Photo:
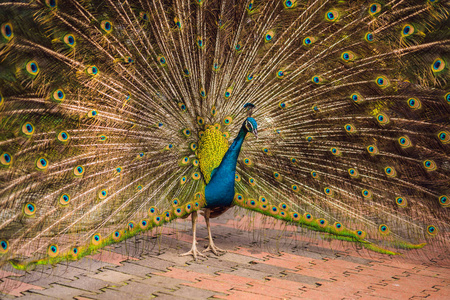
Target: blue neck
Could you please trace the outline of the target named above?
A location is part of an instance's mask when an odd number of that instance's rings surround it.
[[[232,144],[227,151],[221,162],[220,166],[218,167],[219,169],[223,168],[226,172],[230,172],[232,174],[233,180],[235,175],[236,169],[237,159],[238,159],[241,148],[242,145],[245,139],[246,133],[242,127],[241,129],[238,134],[238,135],[234,140]]]
[[[243,127],[242,127],[238,135],[235,139],[223,158],[221,163],[218,168],[213,171],[211,180],[205,188],[205,195],[207,207],[230,206],[235,194],[234,190],[236,167],[238,157],[243,143],[245,139],[246,133]]]

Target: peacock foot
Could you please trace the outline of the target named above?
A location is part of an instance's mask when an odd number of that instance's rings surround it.
[[[220,248],[214,245],[216,244],[212,243],[211,244],[210,243],[204,251],[203,249],[203,252],[207,252],[210,251],[214,253],[214,254],[218,256],[221,253],[226,253],[227,251]]]
[[[204,257],[206,257],[206,255],[205,255],[199,251],[198,250],[196,244],[198,243],[194,243],[192,246],[191,250],[185,253],[179,255],[181,256],[185,256],[192,255],[195,261],[196,259],[197,261],[197,256]]]

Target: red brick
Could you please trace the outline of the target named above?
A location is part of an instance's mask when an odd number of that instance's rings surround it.
[[[228,291],[240,285],[238,284],[240,283],[233,283],[227,282],[208,279],[201,279],[203,280],[193,283],[186,283],[182,285],[190,286],[196,288],[213,291],[227,294],[231,293]]]
[[[303,291],[297,290],[298,293],[277,287],[276,287],[272,285],[268,285],[264,283],[254,282],[253,285],[249,285],[245,287],[238,287],[234,289],[238,290],[251,293],[265,295],[277,295],[278,297],[282,297],[288,293],[295,294],[299,297],[302,292]],[[297,286],[299,286],[298,283]]]
[[[211,278],[214,280],[224,282],[233,283],[237,283],[240,285],[247,284],[255,280],[254,279],[225,273],[219,273],[219,275],[215,277]]]
[[[317,289],[311,289],[301,294],[301,295],[303,299],[314,300],[324,300],[322,299],[331,300],[337,299],[341,300],[346,295],[340,294],[342,293],[338,290],[331,293],[329,292],[322,292],[321,290]]]
[[[208,278],[210,279],[215,277],[207,274],[188,271],[181,269],[174,268],[170,268],[169,267],[170,271],[163,273],[156,273],[156,276],[157,275],[174,278],[183,280],[188,281],[195,282],[201,279],[202,278]]]
[[[286,280],[277,278],[270,277],[266,277],[265,285],[267,285],[276,287],[295,292],[297,292],[303,287],[309,284],[295,282],[295,281]],[[248,283],[252,285],[255,283],[253,282]]]
[[[0,269],[0,279],[11,276],[21,276],[23,275],[19,274],[3,270]]]
[[[295,262],[290,260],[281,259],[273,257],[271,257],[264,261],[260,262],[261,263],[262,263],[275,266],[282,268],[288,269],[295,270],[298,265],[299,264]]]
[[[233,293],[226,296],[217,296],[216,294],[215,298],[232,300],[236,299],[237,300],[243,300],[241,299],[250,300],[267,300],[282,299],[282,297],[275,297],[262,295],[258,294],[254,294],[236,290],[234,290],[231,292]]]
[[[241,247],[236,250],[230,250],[229,252],[242,255],[253,257],[260,259],[263,259],[268,256],[271,256],[272,254],[266,252],[254,253],[251,252],[251,249]]]
[[[33,289],[43,290],[44,288],[26,283],[19,281],[14,280],[7,278],[2,278],[0,284],[0,291],[3,293],[19,297],[19,296],[23,296],[22,292]]]
[[[88,256],[89,257],[96,260],[121,266],[121,262],[123,261],[130,260],[137,260],[139,259],[117,253],[108,251],[101,250],[100,253]]]

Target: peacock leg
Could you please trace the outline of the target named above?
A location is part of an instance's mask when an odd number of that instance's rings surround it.
[[[212,251],[215,255],[219,255],[220,252],[226,252],[228,251],[219,248],[214,244],[211,232],[210,223],[209,221],[210,217],[210,209],[206,208],[205,210],[205,214],[204,215],[207,226],[208,231],[209,243],[208,247],[202,252]]]
[[[196,236],[196,226],[198,215],[197,216],[197,211],[195,211],[191,214],[192,220],[192,227],[193,241],[191,250],[187,252],[180,255],[180,256],[184,256],[191,255],[194,257],[194,260],[197,260],[197,256],[207,257],[205,255],[197,250],[197,248],[196,243],[197,245]]]

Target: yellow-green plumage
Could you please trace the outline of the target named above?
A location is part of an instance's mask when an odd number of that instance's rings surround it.
[[[220,124],[213,125],[209,125],[205,126],[204,135],[200,138],[199,143],[199,148],[197,154],[201,171],[204,177],[205,182],[208,184],[211,178],[211,172],[220,165],[223,157],[227,151],[229,146],[228,142],[223,133],[220,129]]]

